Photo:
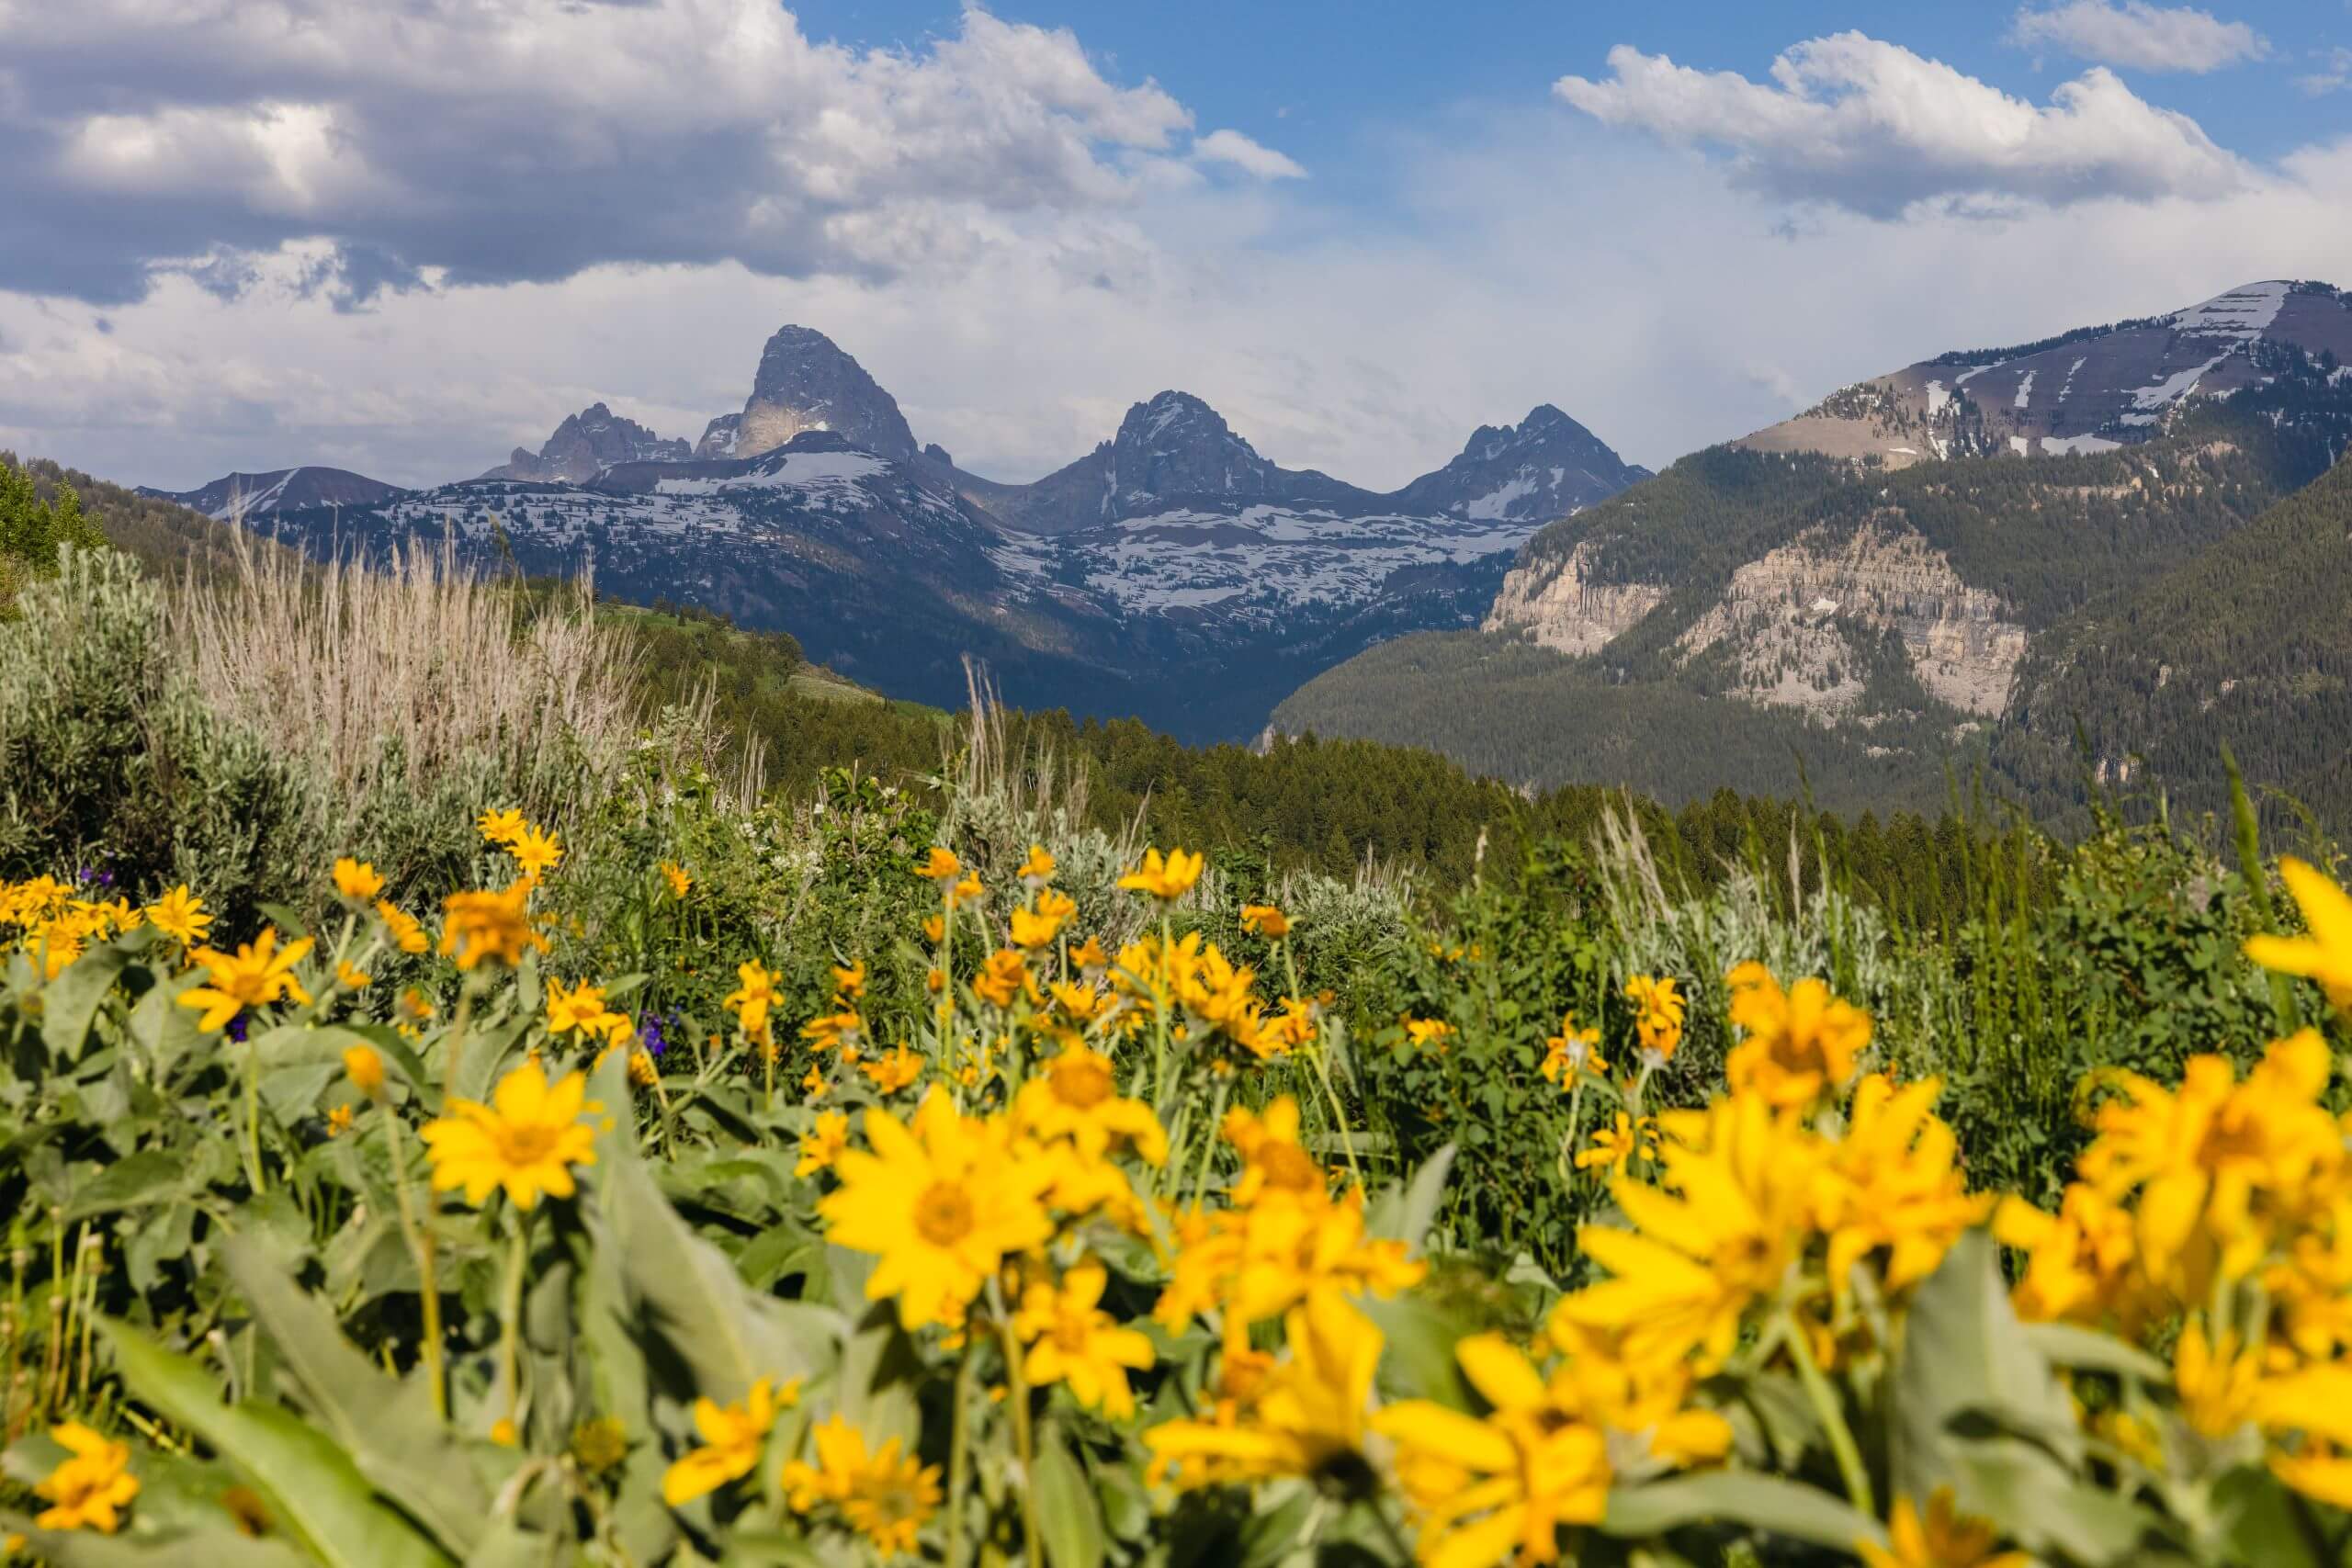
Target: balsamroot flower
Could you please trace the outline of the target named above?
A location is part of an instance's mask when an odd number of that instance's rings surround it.
[[[865,1112],[864,1128],[871,1151],[842,1152],[835,1168],[842,1184],[817,1206],[831,1242],[880,1258],[865,1288],[868,1300],[896,1299],[901,1325],[910,1330],[956,1316],[1008,1258],[1044,1245],[1054,1228],[1039,1197],[1055,1177],[1052,1163],[1013,1142],[1003,1121],[963,1117],[944,1092],[935,1088],[917,1110],[910,1127],[879,1108]]]
[[[1990,1522],[1960,1513],[1952,1489],[1947,1485],[1934,1491],[1923,1514],[1908,1495],[1898,1497],[1888,1523],[1891,1551],[1863,1540],[1856,1544],[1866,1568],[2029,1568],[2033,1559],[2023,1551],[1994,1551],[1998,1533]]]
[[[594,1130],[588,1118],[602,1111],[602,1104],[586,1100],[586,1075],[574,1071],[550,1086],[538,1063],[528,1062],[502,1077],[488,1106],[458,1098],[448,1102],[449,1114],[425,1124],[421,1134],[430,1152],[435,1190],[463,1190],[467,1202],[479,1207],[501,1187],[517,1209],[532,1210],[542,1193],[560,1199],[571,1197],[577,1189],[571,1168],[594,1164]]]
[[[201,947],[189,955],[208,971],[208,984],[184,991],[177,998],[180,1005],[204,1010],[198,1027],[206,1032],[219,1031],[243,1010],[289,998],[306,1007],[311,1000],[291,968],[312,949],[313,940],[305,936],[277,949],[278,935],[274,928],[266,928],[254,942],[242,944],[233,955]]]
[[[1011,1323],[1015,1336],[1028,1345],[1022,1373],[1032,1387],[1065,1381],[1080,1404],[1118,1420],[1133,1416],[1136,1406],[1126,1372],[1149,1369],[1157,1359],[1150,1340],[1139,1331],[1125,1327],[1099,1307],[1109,1276],[1102,1264],[1090,1260],[1069,1269],[1058,1286],[1043,1280],[1029,1285]]]
[[[187,884],[181,884],[144,908],[143,912],[148,921],[187,947],[192,947],[204,941],[215,916],[204,911],[202,897],[193,895]]]
[[[375,870],[371,863],[360,862],[351,857],[342,857],[333,866],[333,878],[339,894],[347,898],[363,901],[374,899],[384,887],[384,880]]]
[[[1118,885],[1123,889],[1142,892],[1165,902],[1180,898],[1196,884],[1204,867],[1204,856],[1198,852],[1188,853],[1181,848],[1170,849],[1164,857],[1157,848],[1148,848],[1141,866],[1121,878]]]
[[[1276,906],[1245,904],[1241,910],[1241,919],[1245,928],[1271,941],[1279,941],[1288,935],[1292,924],[1287,915]]]
[[[1302,1476],[1350,1495],[1363,1495],[1373,1483],[1373,1472],[1363,1452],[1373,1381],[1385,1341],[1381,1331],[1335,1291],[1314,1294],[1284,1318],[1289,1359],[1245,1383],[1245,1394],[1219,1405],[1210,1419],[1164,1422],[1143,1434],[1152,1457],[1151,1475],[1184,1488]]]
[[[1804,1106],[1849,1082],[1873,1028],[1869,1014],[1834,995],[1821,979],[1806,977],[1787,991],[1763,964],[1748,961],[1729,973],[1729,1018],[1747,1036],[1725,1058],[1725,1078],[1733,1093],[1758,1092],[1773,1104]]]
[[[865,1536],[885,1555],[913,1551],[922,1528],[935,1511],[941,1497],[939,1467],[922,1465],[913,1454],[901,1455],[899,1439],[894,1437],[869,1452],[863,1433],[837,1415],[814,1428],[812,1435],[817,1464],[797,1460],[785,1465],[781,1478],[792,1511],[805,1516],[830,1506],[848,1527]]]
[[[695,1426],[701,1443],[667,1467],[662,1481],[663,1501],[673,1507],[681,1506],[749,1474],[757,1465],[779,1409],[797,1404],[799,1387],[797,1380],[777,1387],[771,1379],[757,1380],[743,1401],[722,1406],[707,1397],[697,1399],[694,1411]]]
[[[738,964],[740,987],[724,998],[724,1005],[736,1013],[743,1033],[755,1041],[768,1036],[768,1012],[781,998],[775,976],[757,961],[748,961]]]
[[[110,1535],[119,1528],[121,1514],[141,1489],[139,1480],[129,1472],[130,1445],[110,1440],[81,1422],[67,1422],[51,1428],[51,1438],[70,1455],[33,1487],[38,1496],[51,1505],[36,1517],[35,1524],[46,1530],[73,1530],[87,1528]]]
[[[2259,934],[2245,941],[2245,952],[2256,964],[2279,972],[2309,977],[2318,983],[2335,1007],[2352,1013],[2352,897],[2309,863],[2291,856],[2280,861],[2280,874],[2302,912],[2309,934],[2299,939]]]
[[[426,952],[430,944],[421,922],[389,901],[379,899],[374,904],[375,912],[384,923],[390,940],[401,953],[413,955]]]
[[[439,952],[454,958],[461,970],[472,970],[487,960],[509,966],[518,964],[526,948],[548,952],[548,941],[537,929],[527,908],[531,888],[527,882],[517,882],[504,890],[463,892],[452,895],[445,901],[445,923]]]
[[[1687,1005],[1673,978],[1636,975],[1627,979],[1623,993],[1634,1009],[1634,1028],[1641,1049],[1652,1066],[1661,1066],[1673,1056],[1683,1033]]]

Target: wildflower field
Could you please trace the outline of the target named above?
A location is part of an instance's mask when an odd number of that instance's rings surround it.
[[[0,1181],[9,1228],[0,1304],[0,1534],[12,1559],[73,1564],[2338,1564],[2352,1538],[2352,901],[2322,851],[2266,860],[2247,808],[2224,844],[2160,820],[2063,845],[2016,833],[1973,849],[1965,921],[1921,930],[1790,846],[1703,888],[1661,874],[1629,808],[1587,842],[1537,844],[1447,890],[1371,870],[1346,881],[1095,827],[1048,755],[1013,752],[983,706],[924,788],[840,767],[796,799],[721,761],[707,709],[628,710],[628,660],[587,611],[511,623],[488,588],[432,572],[166,592],[96,552],[25,588],[0,636]]]

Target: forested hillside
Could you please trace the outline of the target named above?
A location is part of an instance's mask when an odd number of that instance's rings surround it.
[[[2327,359],[2266,348],[2267,384],[2188,406],[2147,444],[2085,456],[1958,458],[1896,470],[1816,455],[1712,447],[1600,505],[1544,528],[1522,552],[1481,633],[1413,637],[1375,649],[1307,683],[1276,712],[1278,728],[1433,747],[1479,771],[1544,786],[1602,780],[1685,799],[1724,786],[1783,794],[1807,783],[1828,807],[1928,804],[1990,759],[1995,790],[2041,818],[2080,827],[2090,772],[2109,784],[2177,784],[2204,807],[2222,798],[2221,746],[2233,743],[2257,793],[2294,795],[2336,825],[2352,818],[2352,790],[2316,725],[2301,737],[2278,732],[2267,709],[2320,716],[2342,681],[2327,606],[2343,553],[2335,484],[2301,496],[2346,443],[2352,388]],[[2158,680],[2165,662],[2204,678],[2193,693]],[[2075,711],[2090,715],[2088,768],[2075,745]],[[2276,617],[2275,651],[2245,645]]]
[[[2154,778],[2185,804],[2210,809],[2227,797],[2222,747],[2229,747],[2256,784],[2302,803],[2340,826],[2352,813],[2352,464],[2340,462],[2329,473],[2217,544],[2113,606],[2085,614],[2023,671],[2015,720],[2004,726],[1993,750],[2001,777],[2044,807],[2080,805],[2084,788],[2073,739],[2078,728],[2112,778]]]

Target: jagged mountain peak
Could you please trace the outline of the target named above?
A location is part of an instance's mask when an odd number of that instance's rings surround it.
[[[797,324],[786,324],[770,336],[764,344],[751,393],[732,430],[732,445],[724,455],[743,457],[770,450],[807,429],[830,429],[865,449],[893,459],[912,459],[919,452],[913,434],[897,402],[857,361],[820,331]],[[716,421],[705,438],[707,446],[725,437]]]
[[[600,400],[561,421],[536,454],[524,447],[514,447],[507,462],[482,473],[481,479],[559,480],[583,484],[605,468],[622,463],[684,460],[692,455],[689,444],[682,438],[663,439],[647,426],[616,413]]]
[[[1626,462],[1582,424],[1548,402],[1536,405],[1518,425],[1477,427],[1457,457],[1396,493],[1400,509],[1439,512],[1456,517],[1539,522],[1567,515],[1650,476],[1648,470]]]

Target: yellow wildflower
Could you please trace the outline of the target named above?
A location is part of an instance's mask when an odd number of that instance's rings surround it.
[[[1998,1531],[1988,1521],[1960,1514],[1951,1487],[1938,1487],[1923,1515],[1908,1495],[1898,1497],[1889,1522],[1890,1548],[1882,1548],[1866,1540],[1856,1544],[1866,1568],[2028,1568],[2033,1560],[2025,1551],[1994,1551]]]
[[[797,1380],[778,1386],[764,1377],[754,1383],[742,1402],[722,1405],[707,1397],[696,1399],[693,1420],[701,1443],[670,1465],[662,1477],[662,1496],[669,1506],[679,1507],[747,1475],[757,1466],[778,1410],[795,1405],[798,1398]]]
[[[747,961],[738,965],[740,987],[724,998],[724,1005],[736,1013],[742,1032],[753,1039],[763,1039],[768,1032],[768,1014],[772,1007],[782,999],[774,976],[758,961]]]
[[[1884,1075],[1871,1073],[1857,1086],[1848,1114],[1845,1136],[1829,1147],[1815,1190],[1813,1223],[1828,1237],[1826,1269],[1834,1292],[1844,1298],[1854,1265],[1873,1252],[1885,1251],[1884,1284],[1888,1290],[1902,1290],[1931,1274],[1961,1235],[1984,1221],[1995,1203],[1993,1195],[1967,1193],[1955,1134],[1930,1111],[1941,1085],[1933,1077],[1897,1089]]]
[[[1170,849],[1164,858],[1157,848],[1148,848],[1142,865],[1120,879],[1118,886],[1124,889],[1141,892],[1166,902],[1180,898],[1195,885],[1204,867],[1204,856],[1199,852],[1188,853],[1180,848]]]
[[[1057,871],[1056,858],[1040,844],[1033,843],[1025,859],[1016,872],[1018,877],[1034,888],[1042,886],[1052,880]]]
[[[793,1512],[807,1515],[826,1505],[837,1509],[847,1527],[862,1534],[885,1556],[914,1551],[921,1529],[937,1507],[941,1496],[939,1467],[922,1465],[916,1455],[901,1454],[900,1439],[893,1437],[869,1454],[863,1434],[838,1414],[812,1429],[817,1465],[796,1460],[785,1465],[781,1479]]]
[[[1292,922],[1283,910],[1276,906],[1245,904],[1240,911],[1243,926],[1270,941],[1278,941],[1288,935]]]
[[[2280,863],[2280,874],[2302,912],[2308,934],[2296,939],[2260,934],[2246,940],[2245,951],[2256,963],[2272,970],[2308,977],[2318,983],[2335,1007],[2352,1011],[2352,897],[2315,868],[2294,857],[2284,857]]]
[[[876,1092],[885,1095],[894,1094],[916,1082],[922,1074],[924,1059],[902,1043],[893,1050],[860,1066],[859,1070],[874,1083]]]
[[[1108,1275],[1102,1264],[1090,1260],[1067,1270],[1059,1286],[1041,1280],[1029,1285],[1011,1323],[1016,1337],[1029,1346],[1023,1365],[1023,1375],[1033,1388],[1065,1381],[1079,1404],[1118,1420],[1133,1416],[1136,1404],[1125,1373],[1150,1369],[1156,1359],[1150,1339],[1099,1309]]]
[[[1452,1024],[1442,1020],[1408,1018],[1402,1021],[1409,1042],[1417,1050],[1429,1051],[1433,1047],[1442,1055],[1450,1048],[1449,1043],[1457,1032]]]
[[[519,807],[502,810],[484,810],[476,820],[477,830],[487,842],[503,847],[509,844],[526,830],[526,825]]]
[[[349,1129],[354,1124],[356,1113],[355,1107],[348,1103],[332,1108],[326,1119],[326,1127],[329,1137],[334,1137]]]
[[[1573,1011],[1564,1014],[1561,1033],[1546,1039],[1546,1054],[1540,1069],[1544,1078],[1565,1089],[1572,1089],[1579,1073],[1606,1074],[1609,1066],[1598,1050],[1600,1034],[1597,1029],[1577,1030]]]
[[[1098,1159],[1115,1144],[1129,1144],[1146,1162],[1156,1167],[1167,1159],[1167,1135],[1153,1111],[1140,1100],[1119,1097],[1112,1060],[1080,1043],[1070,1043],[1035,1076],[1024,1080],[1014,1101],[1013,1119],[1023,1134],[1044,1141],[1069,1140],[1086,1159]]]
[[[630,1051],[627,1063],[628,1076],[633,1084],[640,1088],[653,1088],[658,1084],[660,1077],[659,1066],[651,1054],[647,1050],[640,1048]]]
[[[180,1005],[204,1009],[198,1027],[208,1032],[220,1030],[241,1011],[289,998],[306,1007],[311,999],[291,969],[313,946],[312,938],[299,938],[279,951],[276,929],[266,927],[254,942],[242,944],[232,956],[206,947],[192,952],[191,958],[207,970],[209,984],[184,991],[177,999]]]
[[[526,882],[537,883],[546,872],[556,867],[564,856],[559,837],[551,832],[527,826],[505,846],[516,861]]]
[[[1016,946],[1032,950],[1045,947],[1053,942],[1066,922],[1076,911],[1075,901],[1050,889],[1039,891],[1032,908],[1015,908],[1010,918],[1012,940]]]
[[[191,947],[204,941],[215,917],[203,910],[203,898],[192,894],[187,884],[181,884],[144,908],[148,921],[175,939],[185,947]]]
[[[660,872],[669,887],[673,898],[684,899],[693,885],[693,877],[685,869],[674,862],[664,861],[660,863]]]
[[[369,863],[359,862],[350,856],[336,860],[333,868],[333,877],[339,894],[345,897],[364,901],[375,898],[382,890],[385,882]]]
[[[415,954],[424,953],[430,944],[423,927],[419,921],[389,901],[379,899],[374,906],[377,914],[386,926],[395,946],[403,953]]]
[[[364,989],[372,984],[372,976],[348,962],[338,960],[336,966],[336,976],[339,984],[349,990]]]
[[[865,1112],[865,1133],[871,1151],[845,1150],[836,1166],[842,1185],[818,1204],[831,1242],[880,1257],[865,1290],[869,1300],[897,1299],[900,1323],[910,1330],[938,1320],[968,1302],[1007,1257],[1044,1245],[1053,1227],[1037,1198],[1054,1176],[1050,1164],[1012,1146],[1004,1122],[962,1117],[945,1094],[934,1089],[917,1110],[910,1128],[879,1108]]]
[[[1634,1026],[1639,1045],[1655,1066],[1671,1059],[1682,1036],[1687,1005],[1673,978],[1635,975],[1627,979],[1623,993],[1635,1009]]]
[[[1752,962],[1740,964],[1728,975],[1730,1021],[1745,1032],[1745,1040],[1729,1053],[1725,1064],[1726,1082],[1734,1093],[1758,1092],[1777,1105],[1809,1105],[1825,1093],[1843,1087],[1852,1077],[1860,1054],[1869,1045],[1872,1026],[1868,1014],[1832,994],[1821,979],[1806,977],[1786,991],[1764,965]]]
[[[1143,1434],[1154,1473],[1185,1488],[1299,1476],[1358,1490],[1370,1485],[1373,1474],[1363,1454],[1369,1394],[1385,1339],[1379,1329],[1335,1292],[1317,1292],[1287,1314],[1284,1329],[1290,1359],[1256,1380],[1248,1396],[1206,1420],[1177,1420],[1155,1426]]]
[[[139,1480],[129,1472],[130,1450],[128,1444],[108,1439],[83,1423],[71,1421],[51,1427],[50,1437],[70,1455],[33,1487],[37,1495],[50,1505],[34,1520],[42,1530],[94,1529],[111,1535],[119,1528],[121,1509],[127,1508],[141,1488]]]
[[[549,977],[545,998],[548,1032],[556,1036],[579,1031],[587,1033],[603,1032],[602,1021],[607,1013],[603,987],[583,981],[568,987],[560,979]]]
[[[1605,1435],[1558,1401],[1523,1352],[1498,1336],[1488,1334],[1464,1339],[1455,1351],[1464,1372],[1492,1409],[1484,1421],[1428,1400],[1405,1401],[1383,1409],[1374,1426],[1398,1444],[1397,1476],[1419,1517],[1421,1559],[1432,1564],[1491,1564],[1511,1557],[1529,1562],[1555,1560],[1560,1526],[1597,1523],[1602,1517],[1611,1476]]]
[[[1707,1111],[1667,1118],[1665,1189],[1618,1177],[1611,1190],[1635,1229],[1588,1224],[1579,1231],[1578,1246],[1614,1276],[1567,1297],[1561,1309],[1577,1325],[1620,1332],[1635,1359],[1671,1359],[1695,1350],[1707,1370],[1720,1364],[1736,1344],[1742,1314],[1750,1303],[1775,1293],[1808,1237],[1807,1209],[1813,1176],[1821,1160],[1820,1141],[1786,1114],[1777,1115],[1758,1098],[1721,1100]]]
[[[861,959],[847,966],[831,965],[831,972],[838,995],[852,1001],[864,997],[867,982],[867,972],[865,963]]]
[[[795,1175],[805,1179],[819,1171],[833,1168],[849,1145],[849,1127],[846,1113],[826,1111],[817,1116],[812,1130],[800,1140]]]
[[[370,1099],[380,1099],[386,1092],[388,1075],[382,1056],[371,1045],[355,1044],[343,1050],[342,1060],[345,1073],[354,1086]]]
[[[936,882],[952,883],[961,875],[963,870],[961,862],[954,853],[942,846],[934,845],[930,848],[926,861],[918,874]]]
[[[467,1202],[480,1207],[493,1190],[503,1188],[518,1209],[532,1210],[543,1192],[560,1199],[571,1197],[577,1189],[571,1168],[594,1164],[594,1132],[588,1118],[604,1108],[586,1099],[586,1076],[575,1070],[550,1086],[541,1066],[527,1061],[500,1080],[489,1106],[458,1098],[448,1101],[448,1114],[425,1124],[421,1134],[432,1158],[432,1187],[436,1190],[463,1189]]]
[[[1035,998],[1035,987],[1022,953],[1014,948],[1003,948],[990,953],[980,973],[972,978],[971,987],[977,996],[999,1008],[1011,1008],[1016,995],[1025,991]]]
[[[548,941],[537,928],[528,911],[529,883],[520,881],[503,891],[470,891],[450,895],[445,901],[445,922],[439,951],[445,955],[453,956],[461,970],[471,970],[487,960],[511,966],[518,964],[526,947],[547,952]]]
[[[1636,1123],[1622,1111],[1615,1113],[1612,1124],[1595,1130],[1589,1147],[1576,1154],[1574,1162],[1577,1170],[1601,1167],[1613,1170],[1624,1168],[1635,1156],[1650,1162],[1657,1158],[1657,1126],[1655,1117],[1643,1116]]]

